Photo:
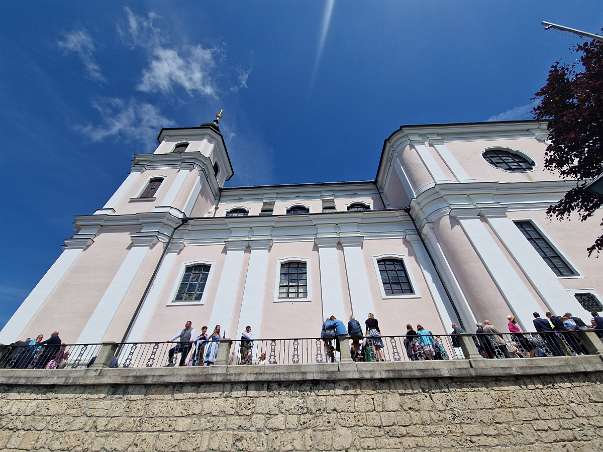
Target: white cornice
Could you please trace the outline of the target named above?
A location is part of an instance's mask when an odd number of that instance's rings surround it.
[[[326,197],[353,195],[378,195],[378,191],[376,185],[372,182],[350,182],[339,184],[309,184],[270,186],[242,187],[226,188],[221,191],[222,196],[221,201],[225,201],[229,202],[241,200],[279,200],[298,198],[303,199],[315,199]]]

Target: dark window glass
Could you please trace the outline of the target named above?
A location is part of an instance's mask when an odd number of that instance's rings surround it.
[[[243,208],[235,208],[230,210],[226,213],[226,217],[236,217],[247,216],[249,211]]]
[[[217,162],[216,161],[213,165],[214,175],[217,177],[219,173],[219,167]]]
[[[202,297],[207,281],[208,276],[210,269],[210,265],[202,264],[187,266],[178,290],[175,301],[200,301]]]
[[[282,263],[280,269],[279,294],[279,298],[288,298],[292,299],[299,298],[305,298],[308,296],[307,289],[307,267],[306,262],[292,261],[288,262]]]
[[[309,210],[307,207],[300,205],[296,205],[287,209],[286,214],[288,215],[292,215],[309,214]]]
[[[155,195],[163,180],[164,179],[159,177],[157,178],[151,178],[149,182],[145,188],[140,196],[140,198],[153,198]]]
[[[594,294],[590,293],[575,293],[575,297],[582,307],[589,312],[599,312],[603,311],[603,306],[600,301],[596,298]]]
[[[260,216],[269,216],[273,214],[273,211],[275,202],[273,201],[264,201],[261,209]]]
[[[505,170],[515,172],[524,172],[532,170],[535,164],[521,155],[512,152],[500,149],[486,150],[483,154],[484,159],[492,165]]]
[[[557,252],[531,221],[515,221],[516,225],[530,243],[554,272],[558,276],[575,276],[577,274],[562,257]]]
[[[378,259],[378,266],[385,293],[387,295],[413,294],[414,292],[403,261],[400,259],[387,258],[387,259]]]
[[[187,143],[180,143],[175,146],[174,151],[176,153],[180,153],[185,152],[189,144]]]
[[[322,199],[322,211],[324,212],[328,212],[335,211],[336,208],[334,200],[335,199],[329,198],[325,199]]]
[[[355,212],[368,211],[370,210],[370,206],[364,203],[360,202],[356,202],[349,205],[347,209],[348,211]]]

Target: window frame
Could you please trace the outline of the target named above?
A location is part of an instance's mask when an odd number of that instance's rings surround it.
[[[545,231],[538,222],[531,218],[514,218],[512,220],[521,236],[529,243],[532,248],[538,255],[542,261],[557,279],[581,279],[583,278],[582,274],[578,268],[561,250],[559,246]],[[565,262],[568,266],[575,274],[573,275],[557,275],[540,254],[536,248],[530,243],[516,223],[530,221],[534,227],[553,249]]]
[[[275,270],[275,280],[273,296],[273,303],[286,303],[311,302],[312,286],[310,259],[305,257],[288,256],[290,257],[281,258],[276,261]],[[280,273],[282,264],[289,262],[304,262],[306,265],[306,276],[307,296],[304,298],[280,298],[279,294],[280,282]]]
[[[143,201],[149,201],[156,200],[161,189],[165,186],[165,182],[167,179],[167,177],[163,175],[154,175],[146,178],[141,188],[138,192],[135,198],[132,199]],[[161,183],[155,192],[153,197],[142,197],[142,195],[153,179],[162,179]]]
[[[310,208],[307,206],[303,204],[295,204],[286,208],[285,213],[288,216],[307,215],[310,214]],[[306,209],[308,211],[304,213],[289,213],[290,210],[297,207],[302,207]]]
[[[574,295],[576,294],[585,293],[589,293],[593,295],[603,304],[603,298],[599,292],[595,289],[591,287],[587,288],[583,287],[581,288],[566,288],[566,290],[569,294],[572,300],[575,304],[576,308],[569,312],[581,318],[588,324],[587,320],[590,320],[590,311],[585,310],[584,308]],[[580,315],[581,312],[584,315]]]
[[[409,267],[409,256],[400,254],[384,254],[380,255],[374,255],[372,258],[374,273],[380,292],[381,298],[385,300],[396,299],[414,299],[421,298],[421,293],[417,284],[417,280],[414,275],[414,273]],[[402,260],[411,285],[413,289],[413,293],[405,294],[387,295],[381,277],[381,273],[379,269],[378,261],[382,259],[397,259]]]
[[[189,146],[190,146],[190,142],[177,142],[174,146],[172,150],[173,153],[177,153],[178,154],[186,152]],[[178,151],[175,149],[182,145],[186,145],[186,146],[182,151]]]
[[[249,216],[250,209],[240,206],[237,207],[233,207],[227,210],[224,215],[225,215],[225,218],[234,218],[245,217]],[[233,210],[243,210],[247,213],[244,215],[234,215],[230,216],[228,215],[231,211],[235,211]]]
[[[365,212],[373,210],[373,209],[370,203],[369,202],[359,201],[353,201],[346,205],[346,211],[349,212],[356,213],[361,212]],[[350,207],[356,204],[361,204],[367,207],[368,207],[368,209],[359,211],[352,211],[351,212]]]
[[[186,261],[180,264],[177,277],[174,281],[166,306],[196,306],[205,305],[207,300],[209,290],[208,289],[213,280],[215,272],[215,267],[216,265],[214,261],[204,260],[189,260],[191,261]],[[210,267],[204,291],[200,301],[176,301],[177,293],[187,267],[195,265],[209,265]]]
[[[483,150],[481,156],[484,161],[491,167],[495,169],[504,171],[508,173],[515,174],[522,174],[530,172],[536,169],[537,167],[535,160],[525,153],[525,152],[505,147],[497,146],[493,146],[487,148]],[[528,161],[532,165],[530,169],[512,170],[500,167],[492,163],[487,159],[485,155],[489,151],[501,151],[516,155]]]

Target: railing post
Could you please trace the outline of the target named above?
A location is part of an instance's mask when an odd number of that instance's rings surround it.
[[[595,331],[581,331],[580,338],[581,341],[584,346],[589,354],[598,354],[603,355],[603,343]]]
[[[233,341],[225,339],[220,341],[218,345],[218,349],[216,361],[216,365],[229,365],[229,359],[232,342]]]
[[[340,362],[353,362],[351,355],[349,343],[349,336],[339,336],[335,339],[338,341],[340,350]]]
[[[458,336],[460,340],[461,348],[466,359],[483,359],[478,350],[473,339],[473,336],[469,334],[459,334]]]
[[[118,344],[114,342],[106,342],[102,344],[100,350],[91,368],[95,369],[102,368],[106,368],[110,367],[112,361],[115,356]]]

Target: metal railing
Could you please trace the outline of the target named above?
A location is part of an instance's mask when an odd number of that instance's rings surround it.
[[[52,369],[75,368],[84,368],[92,365],[103,344],[75,344],[71,345],[65,344],[58,345],[50,344],[34,344],[32,345],[12,345],[7,348],[0,358],[0,368],[25,369]]]
[[[558,356],[573,356],[589,354],[588,348],[584,342],[582,331],[562,331],[560,332],[522,333],[502,333],[498,334],[486,333],[474,334],[473,338],[478,351],[482,357],[493,359],[547,357]]]

